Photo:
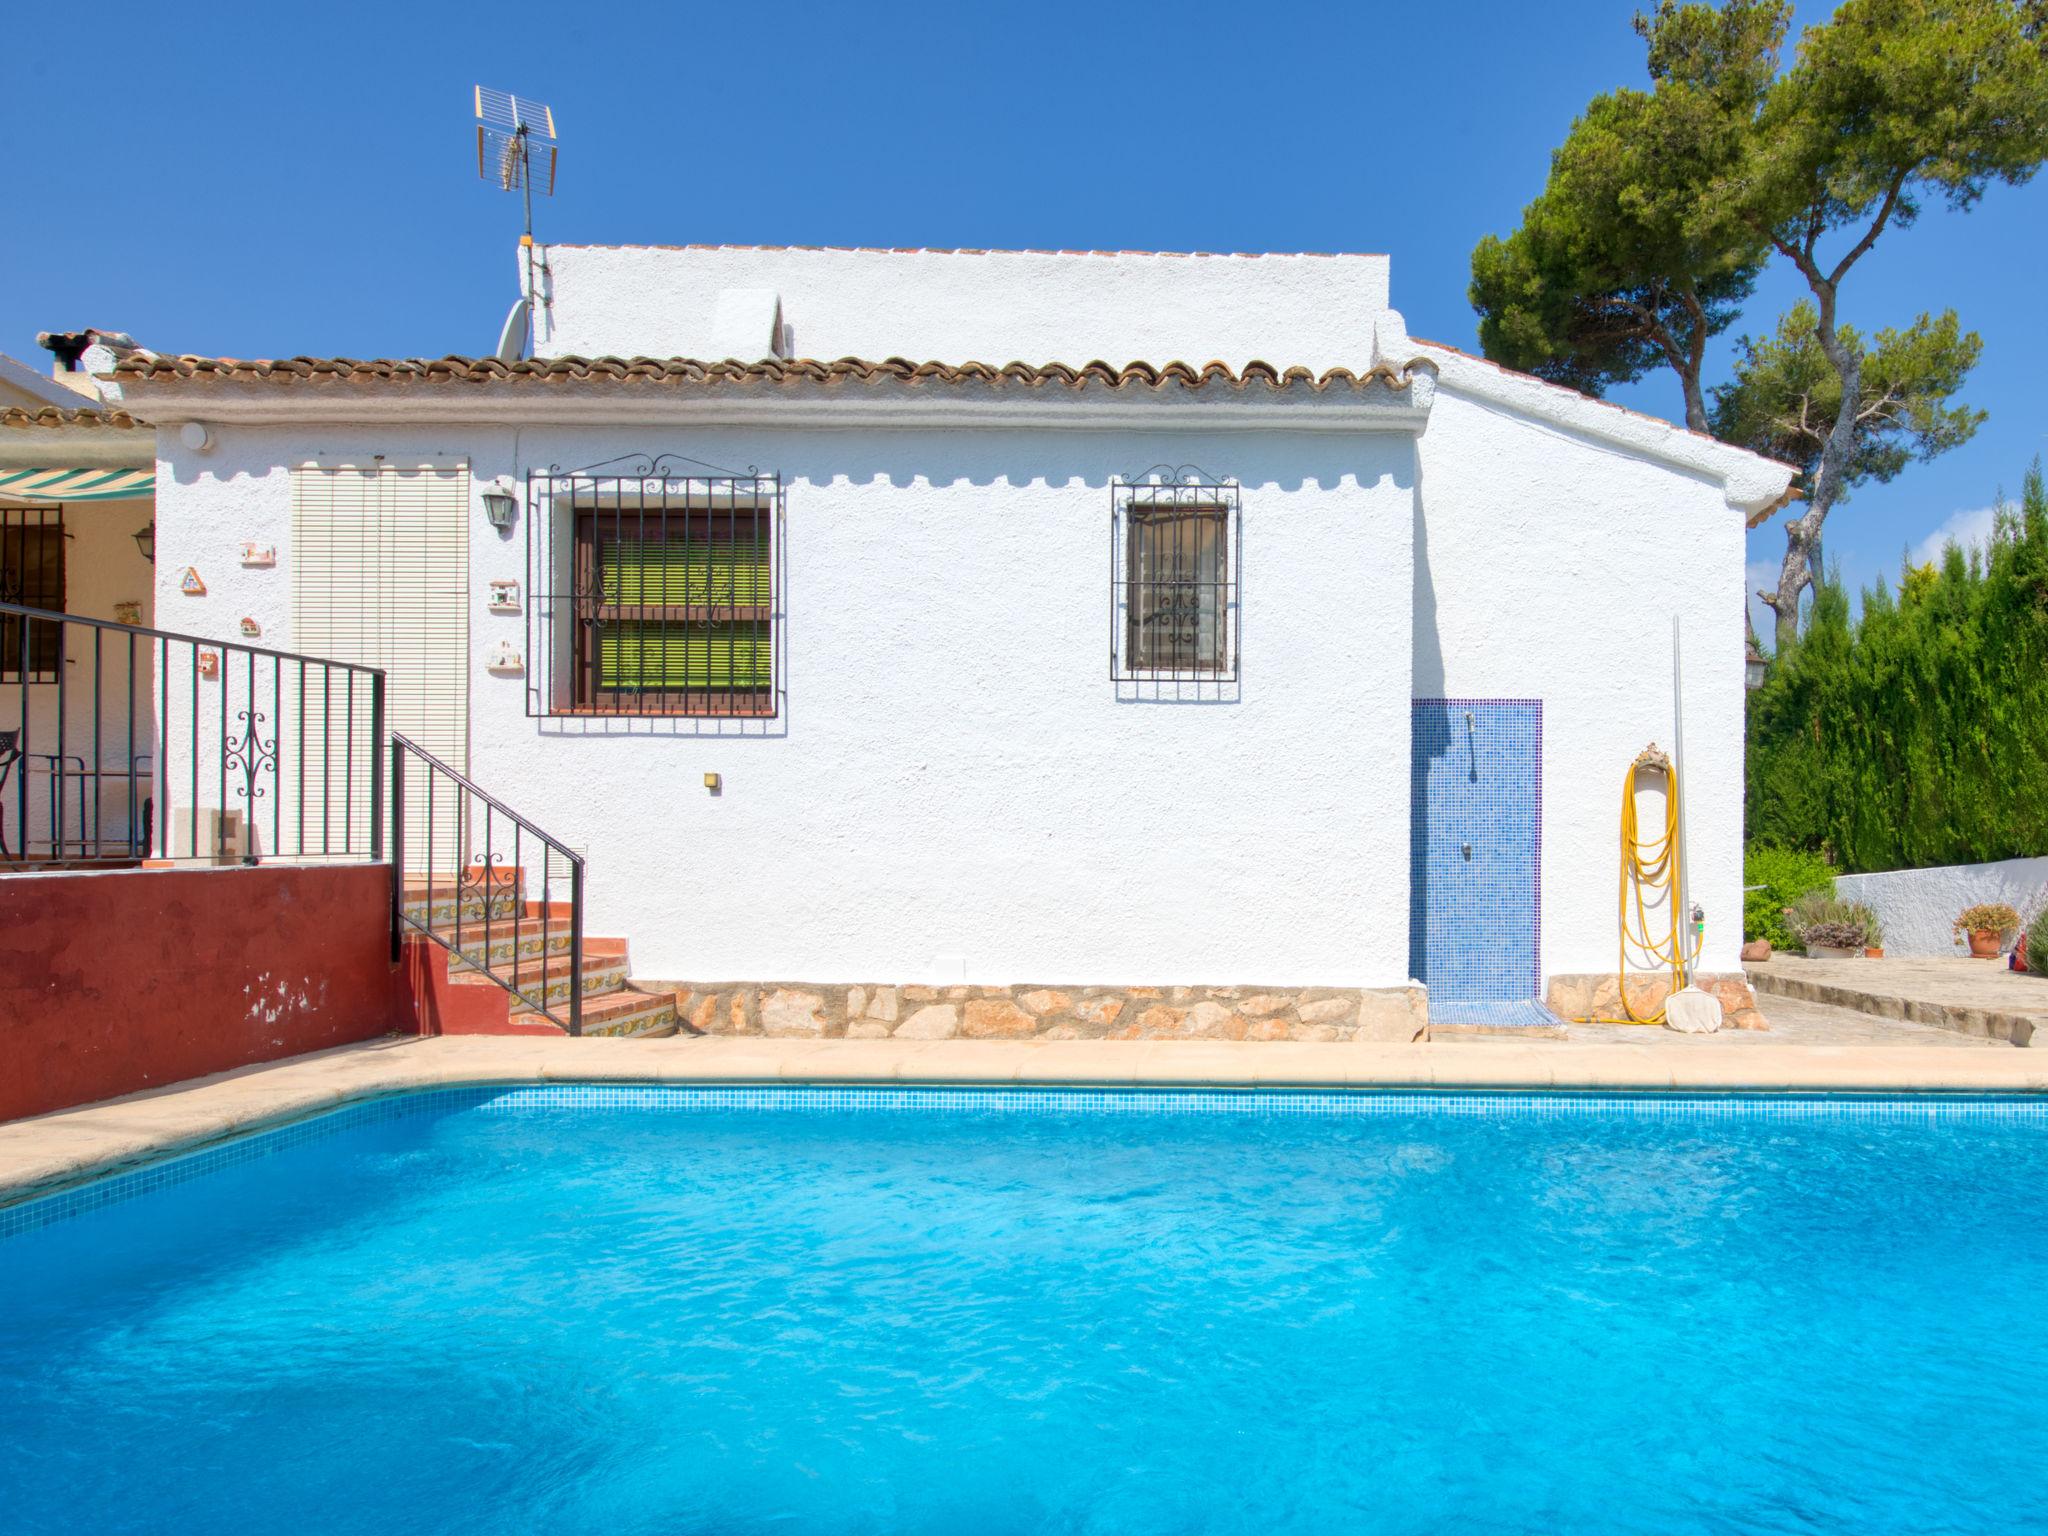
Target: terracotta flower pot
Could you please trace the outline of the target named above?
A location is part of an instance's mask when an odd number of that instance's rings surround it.
[[[2001,935],[1995,931],[1975,931],[1969,934],[1969,947],[1971,958],[1997,958],[2001,950]]]
[[[1865,958],[1880,959],[1884,957],[1884,951],[1882,946],[1866,946],[1863,952]]]

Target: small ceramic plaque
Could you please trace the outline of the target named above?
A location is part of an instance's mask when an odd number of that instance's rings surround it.
[[[142,604],[138,602],[119,602],[114,605],[114,619],[116,623],[133,626],[140,626],[142,622]]]
[[[241,561],[244,566],[257,567],[267,567],[274,566],[276,562],[276,550],[274,546],[263,545],[250,541],[244,541],[241,546]]]
[[[187,595],[205,595],[207,588],[195,567],[187,566],[180,580],[180,591]]]
[[[499,641],[492,644],[487,652],[486,663],[489,670],[503,672],[517,672],[523,670],[523,660],[517,647],[509,641]]]
[[[242,617],[239,622],[240,633],[246,637],[255,637],[261,634],[261,625],[252,617]]]
[[[220,654],[215,651],[202,649],[197,654],[197,665],[200,676],[210,679],[219,675],[220,667]]]
[[[520,605],[519,582],[514,579],[492,579],[489,583],[489,607],[494,612],[517,613]]]

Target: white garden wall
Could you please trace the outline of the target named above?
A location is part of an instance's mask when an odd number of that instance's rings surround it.
[[[1981,903],[2004,902],[2014,907],[2026,921],[2048,903],[2048,858],[2035,857],[1985,863],[1838,876],[1836,890],[1843,899],[1865,903],[1876,912],[1883,926],[1884,947],[1888,956],[1958,955],[1966,952],[1953,935],[1952,923],[1964,908]]]

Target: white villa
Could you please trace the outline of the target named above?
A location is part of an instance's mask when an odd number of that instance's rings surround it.
[[[1091,1034],[1412,1038],[1425,1006],[1437,1025],[1512,1021],[1557,979],[1614,972],[1619,795],[1636,753],[1681,731],[1691,897],[1705,912],[1704,972],[1740,976],[1745,522],[1787,493],[1790,468],[1410,335],[1390,300],[1387,257],[550,246],[534,251],[533,358],[245,361],[125,352],[102,380],[106,411],[153,426],[156,626],[384,669],[386,724],[582,859],[586,930],[630,941],[616,965],[695,1028],[866,1034]],[[483,857],[408,819],[406,881]],[[0,449],[54,464],[70,425],[23,416]],[[1683,722],[1674,719],[1672,618],[1684,639]],[[67,603],[96,592],[74,559]]]

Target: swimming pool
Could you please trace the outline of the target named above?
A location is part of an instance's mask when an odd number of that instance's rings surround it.
[[[8,1531],[572,1532],[1957,1531],[2048,1527],[2048,1287],[2048,1104],[2003,1100],[1834,1101],[1401,1095],[543,1088],[451,1091],[380,1101],[1,1215],[0,1514]]]

